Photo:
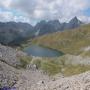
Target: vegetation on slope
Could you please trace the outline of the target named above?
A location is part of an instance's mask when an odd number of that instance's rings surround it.
[[[82,73],[86,71],[90,70],[90,65],[83,65],[78,63],[76,64],[72,64],[69,60],[68,58],[67,60],[65,56],[60,56],[62,57],[54,58],[47,58],[37,59],[33,61],[33,64],[37,65],[38,69],[41,69],[44,73],[53,76],[51,75],[55,75],[59,73],[63,74],[65,76],[72,76],[73,75]]]
[[[83,52],[82,49],[82,48],[90,46],[90,24],[86,25],[80,27],[76,29],[63,31],[64,32],[59,32],[51,34],[50,34],[36,38],[33,40],[32,41],[33,44],[37,44],[47,47],[59,50],[65,53],[78,55],[79,54]],[[29,40],[27,43],[29,44]]]
[[[59,32],[51,34],[46,35],[36,38],[32,40],[32,44],[35,44],[42,45],[42,46],[54,49],[64,52],[66,54],[78,55],[85,56],[90,56],[90,50],[87,50],[86,52],[85,48],[90,47],[90,24],[86,25],[80,27],[76,29],[63,31],[64,32]],[[81,73],[86,71],[89,70],[90,70],[90,66],[88,65],[83,65],[79,64],[73,65],[69,62],[70,63],[66,64],[67,58],[61,58],[57,57],[59,58],[42,58],[41,60],[37,60],[33,62],[33,63],[37,65],[40,70],[41,68],[44,72],[49,74],[50,75],[54,75],[58,73],[62,73],[63,75],[68,76]],[[22,48],[31,44],[31,40],[28,40],[27,43],[22,45]],[[62,55],[61,57],[63,57]]]
[[[17,66],[17,68],[26,68],[29,63],[30,65],[30,63],[32,59],[30,56],[23,56],[19,58],[20,60],[21,65]]]

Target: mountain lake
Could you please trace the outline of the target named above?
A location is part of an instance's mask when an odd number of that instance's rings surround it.
[[[39,57],[58,57],[63,55],[64,53],[53,49],[41,46],[37,45],[33,45],[29,46],[25,48],[24,49],[23,51],[25,52],[29,55]]]

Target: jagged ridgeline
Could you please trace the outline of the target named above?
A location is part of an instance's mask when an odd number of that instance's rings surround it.
[[[27,23],[23,23],[19,22],[18,23],[14,22],[8,22],[4,23],[0,22],[0,43],[7,45],[19,45],[24,41],[25,41],[29,38],[31,39],[35,37],[51,33],[59,31],[62,31],[66,29],[70,29],[78,27],[82,24],[84,24],[78,19],[76,18],[78,17],[74,17],[71,21],[70,19],[70,22],[66,23],[67,22],[61,23],[60,24],[59,20],[53,20],[47,21],[43,20],[38,23],[34,26],[31,25]]]

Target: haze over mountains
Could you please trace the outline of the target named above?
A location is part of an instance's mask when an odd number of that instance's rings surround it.
[[[18,23],[14,22],[8,22],[4,23],[0,22],[0,43],[7,45],[10,44],[10,45],[14,44],[17,45],[15,44],[20,44],[24,39],[36,37],[42,35],[51,33],[59,31],[62,31],[68,29],[72,29],[78,27],[82,24],[84,24],[76,17],[75,17],[68,22],[69,23],[63,22],[65,23],[60,23],[59,20],[53,20],[47,21],[43,20],[38,23],[34,26],[31,25],[27,23],[23,23],[19,22]]]

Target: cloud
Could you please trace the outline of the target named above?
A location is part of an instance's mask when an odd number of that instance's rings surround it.
[[[89,8],[90,8],[90,0],[9,0],[3,1],[5,0],[0,0],[0,7],[1,7],[5,8],[9,10],[10,9],[17,10],[17,12],[22,13],[22,15],[18,17],[14,15],[14,16],[9,13],[8,16],[8,18],[10,18],[14,17],[14,20],[18,21],[18,19],[22,21],[22,20],[25,21],[25,20],[29,22],[29,21],[34,22],[35,20],[35,22],[39,21],[43,19],[49,20],[56,19],[60,19],[60,21],[67,21],[74,17],[74,16],[78,16],[81,19],[88,18],[90,18],[84,15],[84,11]],[[12,11],[11,12],[12,14]]]
[[[86,23],[90,23],[90,16],[86,16],[82,15],[83,16],[79,16],[79,17],[82,21]]]
[[[12,3],[12,0],[0,0],[0,8],[9,8]]]
[[[89,7],[89,3],[90,1],[88,0],[16,0],[15,4],[14,2],[12,6],[17,9],[18,9],[23,12],[27,14],[30,19],[39,19],[37,20],[44,19],[58,19],[58,18],[63,20],[67,20],[69,17],[69,19],[73,17],[74,16],[78,16],[82,14],[83,10],[87,9]]]
[[[13,21],[18,22],[26,22],[30,23],[29,19],[28,18],[21,15],[18,16],[13,13],[14,12],[8,11],[0,11],[0,21],[5,22]]]

